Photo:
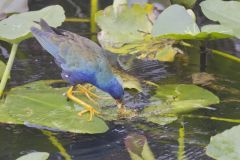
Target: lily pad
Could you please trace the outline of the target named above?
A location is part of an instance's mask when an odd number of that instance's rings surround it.
[[[148,121],[162,125],[169,123],[170,123],[175,120],[176,120],[178,114],[182,114],[188,112],[201,108],[205,108],[210,105],[219,103],[219,98],[209,91],[195,85],[187,84],[177,84],[175,85],[162,85],[158,87],[156,93],[151,99],[151,104],[147,107],[144,110],[142,114],[146,117]]]
[[[152,35],[155,37],[162,35],[171,34],[186,34],[195,35],[199,33],[200,31],[195,21],[194,20],[184,7],[179,5],[171,5],[171,6],[164,10],[158,17],[156,21],[153,26],[152,31]]]
[[[218,160],[240,160],[240,141],[239,137],[240,129],[240,125],[239,125],[223,132],[212,137],[211,138],[210,143],[207,147],[206,153],[211,157]]]
[[[200,4],[202,11],[207,18],[211,20],[216,21],[220,23],[220,25],[208,25],[203,27],[202,30],[207,32],[211,32],[215,30],[215,31],[223,33],[227,33],[233,35],[237,37],[240,37],[240,21],[239,23],[240,15],[239,11],[240,9],[240,2],[234,1],[211,0],[210,0],[206,0],[201,3]]]
[[[172,5],[165,10],[159,15],[157,20],[156,21],[153,26],[152,32],[152,36],[160,38],[165,38],[177,40],[184,40],[182,39],[191,40],[211,40],[227,38],[233,37],[234,36],[228,33],[230,32],[223,32],[223,30],[214,30],[206,29],[208,25],[203,27],[201,33],[193,17],[195,17],[196,16],[191,16],[185,8],[181,6],[177,5]],[[190,13],[194,14],[193,12]]]
[[[2,77],[6,67],[5,62],[4,64],[1,60],[0,63],[0,80]]]
[[[67,131],[77,133],[102,133],[107,131],[108,127],[104,121],[96,116],[95,115],[92,121],[88,121],[89,114],[87,113],[80,117],[78,114],[78,112],[84,109],[82,107],[72,103],[71,101],[68,102],[63,94],[67,91],[67,87],[59,88],[54,88],[50,86],[54,81],[39,81],[35,82],[11,89],[6,98],[4,102],[1,106],[3,114],[9,115],[11,119],[13,119],[18,122],[21,122],[21,124],[27,124],[33,126],[39,126],[51,128],[57,130]],[[95,102],[99,102],[100,106],[104,106],[104,104],[110,105],[114,105],[114,101],[109,95],[107,100],[100,100]],[[84,95],[80,94],[78,97],[87,103],[92,104]],[[107,97],[107,95],[103,93],[104,96]],[[4,119],[2,122],[6,122]]]
[[[28,154],[27,154],[20,157],[15,160],[47,160],[49,156],[49,153],[45,152],[33,152]]]
[[[60,26],[64,20],[65,19],[64,10],[61,6],[57,5],[53,5],[55,6],[49,6],[38,11],[33,11],[17,14],[15,14],[1,21],[0,22],[0,40],[2,40],[13,43],[18,43],[27,38],[31,37],[30,27],[35,26],[35,27],[39,27],[40,26],[33,22],[35,21],[39,21],[42,17],[50,26],[55,27]]]
[[[103,10],[97,12],[96,17],[96,21],[102,31],[98,34],[98,39],[103,48],[114,47],[119,47],[125,44],[145,39],[144,38],[146,33],[150,33],[152,28],[152,25],[147,16],[147,14],[151,13],[153,8],[151,4],[144,5],[134,4],[130,7],[129,8],[127,4],[123,5],[122,3],[121,8],[120,12],[115,13],[113,6],[108,7]]]

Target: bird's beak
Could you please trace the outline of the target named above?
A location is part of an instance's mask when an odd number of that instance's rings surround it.
[[[121,99],[116,99],[117,107],[120,109],[124,107],[123,102]]]

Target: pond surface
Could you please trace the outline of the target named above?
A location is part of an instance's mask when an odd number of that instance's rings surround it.
[[[220,104],[211,106],[211,109],[203,109],[189,113],[194,118],[183,118],[168,125],[161,126],[139,120],[125,121],[123,120],[110,123],[110,129],[107,133],[94,135],[90,135],[53,132],[45,132],[41,130],[24,126],[0,124],[0,160],[13,160],[22,155],[34,151],[43,151],[51,153],[50,160],[63,160],[70,156],[74,160],[108,160],[112,159],[121,160],[125,160],[130,159],[124,144],[124,138],[131,133],[141,134],[147,137],[150,146],[156,158],[160,160],[173,160],[183,156],[187,159],[195,160],[204,159],[212,159],[205,154],[205,147],[209,143],[210,137],[232,127],[238,124],[228,122],[199,118],[198,115],[210,117],[219,117],[233,119],[239,119],[240,111],[240,74],[239,65],[240,64],[209,53],[207,64],[206,72],[214,75],[215,81],[204,87],[217,95],[221,100]],[[187,56],[177,56],[176,61],[172,63],[165,63],[154,61],[138,61],[128,69],[129,73],[134,75],[140,79],[149,80],[161,84],[188,83],[192,83],[192,74],[199,72],[199,50],[196,49],[182,48]],[[44,51],[34,39],[30,39],[21,43],[11,75],[11,80],[9,83],[8,88],[43,79],[60,79],[60,70],[56,65],[50,55]],[[232,40],[224,40],[209,44],[209,47],[218,48],[240,55],[237,50],[240,43]],[[63,28],[83,35],[89,33],[89,25],[77,23],[64,23]],[[141,107],[147,96],[146,94],[139,94],[132,97],[128,93],[125,97],[129,106],[136,107]],[[71,17],[76,16],[73,7],[66,1],[55,0],[50,3],[55,4],[59,3],[64,6],[67,16]],[[49,2],[41,0],[30,0],[30,9],[39,9],[50,4]],[[83,9],[83,13],[89,14],[89,0],[84,0],[82,3],[78,2]],[[179,129],[184,126],[184,136],[179,137]],[[184,154],[179,153],[179,148],[184,148]],[[184,139],[184,144],[178,142]],[[101,3],[101,7],[108,5]],[[7,47],[11,47],[5,44],[1,44]]]

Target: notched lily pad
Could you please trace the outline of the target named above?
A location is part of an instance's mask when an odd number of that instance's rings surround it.
[[[212,137],[211,136],[210,144],[208,144],[206,152],[207,154],[208,155],[213,158],[219,160],[239,160],[240,158],[240,142],[239,137],[240,129],[240,125],[239,125],[223,132]]]
[[[33,26],[38,27],[40,26],[33,22],[35,21],[39,21],[42,17],[50,26],[55,27],[60,26],[64,20],[65,19],[64,10],[61,6],[57,5],[53,6],[49,6],[38,11],[33,11],[17,14],[15,14],[1,21],[0,22],[0,40],[3,40],[8,42],[15,43],[21,42],[21,41],[30,37],[31,37],[30,28]]]
[[[209,91],[195,85],[181,84],[175,85],[162,85],[158,87],[156,93],[151,99],[151,104],[147,107],[144,110],[142,114],[146,117],[148,121],[162,125],[169,123],[177,119],[177,115],[180,114],[188,112],[201,108],[205,108],[210,105],[214,104],[219,103],[219,98]]]
[[[67,87],[59,88],[53,88],[49,85],[55,81],[39,81],[37,82],[31,83],[18,87],[11,89],[1,107],[3,114],[9,115],[11,119],[9,120],[0,119],[3,123],[12,119],[23,124],[27,123],[32,125],[41,126],[59,130],[72,132],[77,133],[102,133],[107,131],[108,127],[104,121],[96,116],[95,115],[92,121],[88,121],[89,114],[87,113],[80,117],[78,114],[79,111],[83,110],[83,108],[71,102],[66,100],[66,98],[63,94],[67,91]],[[114,105],[114,101],[109,95],[108,100],[100,99],[96,100],[96,102],[99,102],[100,106],[109,105]],[[92,102],[88,100],[83,94],[77,96],[84,101],[95,106]],[[107,96],[105,93],[101,95]]]
[[[200,4],[202,11],[207,18],[211,20],[216,21],[220,23],[219,25],[213,24],[215,25],[207,25],[202,28],[202,31],[209,32],[213,32],[213,31],[227,34],[231,34],[233,36],[240,37],[240,24],[239,20],[240,16],[239,9],[240,11],[240,2],[234,1],[211,0],[210,0],[207,0],[200,3]]]
[[[165,10],[159,15],[157,20],[156,21],[153,26],[152,33],[153,37],[163,38],[167,38],[177,40],[184,40],[182,39],[191,40],[211,40],[227,38],[234,37],[228,33],[230,32],[223,32],[223,30],[211,30],[205,29],[205,25],[202,29],[202,32],[201,32],[194,19],[183,6],[176,5],[172,5]]]

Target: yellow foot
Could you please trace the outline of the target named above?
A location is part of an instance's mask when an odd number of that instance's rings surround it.
[[[93,108],[86,109],[78,113],[79,116],[81,116],[85,113],[89,112],[90,116],[89,117],[89,121],[92,121],[93,116],[96,114],[100,114],[101,113],[97,111],[92,107]]]
[[[72,94],[73,92],[73,85],[72,88],[71,86],[67,92],[67,97],[71,100],[78,104],[79,104],[84,107],[85,107],[85,110],[82,111],[78,113],[80,116],[85,113],[88,112],[90,112],[89,120],[91,121],[95,113],[96,114],[101,114],[95,110],[92,106],[80,99],[76,97]]]
[[[101,97],[93,93],[92,92],[93,89],[95,89],[95,87],[90,85],[86,86],[86,87],[81,85],[77,85],[77,87],[79,91],[76,91],[76,92],[84,94],[92,103],[97,105],[100,106],[96,101],[95,99],[94,101],[94,98],[101,99],[108,99],[108,97]]]

